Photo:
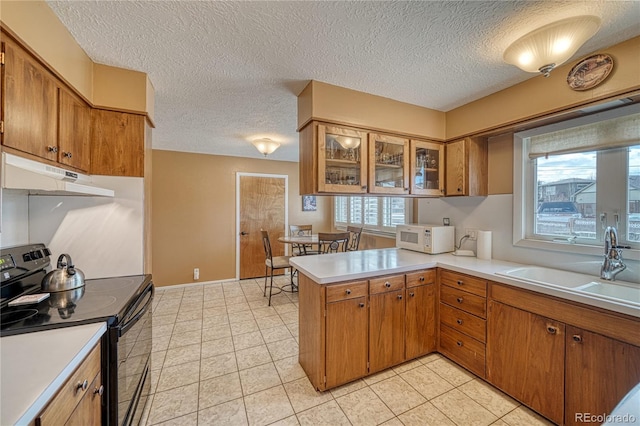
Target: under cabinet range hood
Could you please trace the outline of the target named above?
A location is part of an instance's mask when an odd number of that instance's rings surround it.
[[[91,176],[78,173],[31,160],[7,153],[2,153],[2,188],[27,190],[31,195],[72,195],[114,197],[114,190],[93,186]]]

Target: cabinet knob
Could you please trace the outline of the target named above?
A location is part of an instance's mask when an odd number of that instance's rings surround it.
[[[579,343],[583,340],[581,335],[576,335],[578,334],[572,336],[572,337],[574,341]]]
[[[412,292],[408,294],[411,296],[409,297],[414,297],[415,295],[416,294]]]
[[[348,295],[352,294],[351,293],[351,290],[350,289],[346,289],[345,293]]]
[[[387,281],[387,283],[386,281],[384,285],[386,285],[384,286],[388,288],[391,287],[391,283]]]
[[[457,283],[460,287],[461,286],[464,284],[462,280],[458,280]]]
[[[362,308],[366,305],[363,303],[359,303],[359,307]]]
[[[95,394],[99,394],[97,395],[102,396],[104,392],[104,385],[102,385],[98,388],[95,388],[93,393]]]
[[[402,295],[398,295],[397,297],[399,301],[400,300],[403,298]]]
[[[78,382],[76,387],[76,391],[83,390],[81,391],[85,391],[88,387],[88,384],[89,386],[88,380],[85,379],[83,382]]]
[[[409,188],[407,187],[403,189],[405,190],[403,191],[408,192],[409,190]]]
[[[50,152],[56,153],[58,152],[58,148],[53,146],[47,146],[47,150]]]
[[[458,303],[463,303],[463,297],[459,297],[456,299]]]
[[[456,342],[457,346],[461,347],[463,346],[463,342],[459,341]]]
[[[457,188],[457,192],[462,192],[462,188],[458,187],[460,188]]]
[[[425,280],[424,276],[420,276],[419,279],[420,282],[424,282]]]
[[[367,186],[365,185],[364,185],[360,188],[363,190],[367,190]]]
[[[72,158],[72,153],[70,152],[64,152],[63,150],[63,157],[70,158]]]
[[[445,191],[444,188],[440,189],[441,194],[442,193],[446,192]]]
[[[558,328],[553,326],[549,326],[551,325],[547,326],[547,332],[550,334],[554,335],[558,332]]]
[[[457,319],[456,321],[458,325],[462,325],[463,324],[463,320],[461,319]]]

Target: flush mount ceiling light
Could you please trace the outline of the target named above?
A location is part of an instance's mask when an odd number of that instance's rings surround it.
[[[565,19],[546,25],[523,36],[511,44],[505,51],[503,57],[504,61],[518,67],[527,72],[540,72],[548,77],[551,70],[567,61],[582,45],[598,31],[601,21],[597,16],[584,15]]]
[[[262,153],[265,157],[269,154],[273,153],[280,145],[280,143],[274,141],[268,138],[255,139],[252,143],[260,153]]]

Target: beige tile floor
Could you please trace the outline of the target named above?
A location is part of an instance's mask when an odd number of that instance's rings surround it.
[[[438,354],[429,355],[333,390],[321,393],[315,391],[297,361],[298,349],[298,294],[282,293],[273,297],[271,308],[262,294],[262,280],[244,280],[157,290],[153,312],[152,395],[146,407],[142,424],[151,425],[411,425],[503,425],[519,426],[546,425],[550,423],[478,378]],[[286,277],[279,277],[280,286],[288,282]]]

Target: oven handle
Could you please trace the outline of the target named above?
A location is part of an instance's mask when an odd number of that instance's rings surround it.
[[[138,307],[144,298],[146,294],[150,292],[151,296],[147,302],[141,310],[130,320],[124,323],[117,327],[119,337],[125,334],[146,312],[150,307],[152,303],[153,299],[155,293],[152,281],[143,292],[135,303],[129,311],[124,315],[123,319],[127,317],[130,312],[134,312]]]

